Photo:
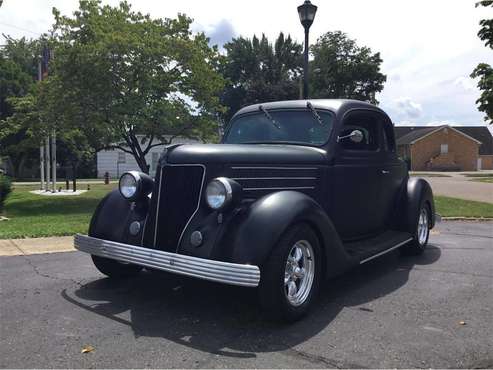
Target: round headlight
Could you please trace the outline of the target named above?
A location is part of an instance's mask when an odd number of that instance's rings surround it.
[[[224,208],[231,203],[233,196],[233,190],[229,179],[223,178],[216,178],[209,183],[206,189],[206,201],[209,207],[214,210],[218,210]]]
[[[132,171],[123,174],[120,179],[119,184],[119,190],[123,197],[127,199],[131,199],[135,197],[137,193],[138,189],[138,184],[140,177],[136,171]]]
[[[122,196],[128,200],[133,202],[142,200],[147,199],[148,195],[153,191],[154,182],[152,178],[146,174],[141,172],[135,171],[130,171],[123,174],[120,179],[119,184],[119,190]]]

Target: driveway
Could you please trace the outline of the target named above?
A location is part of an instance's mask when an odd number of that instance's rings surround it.
[[[293,325],[274,324],[265,320],[256,304],[254,290],[224,286],[167,275],[143,274],[139,278],[113,283],[95,270],[88,256],[79,252],[0,257],[0,364],[1,368],[30,367],[123,368],[136,367],[223,368],[227,367],[272,368],[310,368],[327,367],[458,368],[493,367],[493,268],[493,223],[443,222],[432,235],[430,248],[420,257],[400,257],[398,253],[392,253],[326,283],[312,315]],[[81,354],[84,345],[94,346],[93,352]]]
[[[474,178],[464,176],[462,173],[455,173],[447,172],[443,174],[451,177],[434,177],[420,176],[427,180],[431,184],[434,194],[469,200],[485,202],[493,204],[493,183],[483,183],[475,181],[470,181],[474,179]]]

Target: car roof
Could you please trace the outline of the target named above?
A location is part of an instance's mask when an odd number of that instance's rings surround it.
[[[361,101],[348,99],[309,99],[305,100],[292,100],[269,102],[251,105],[244,107],[237,112],[233,117],[243,114],[258,111],[261,104],[266,110],[306,108],[309,101],[312,104],[314,108],[332,110],[335,114],[356,108],[373,109],[381,111],[378,107],[369,103]]]

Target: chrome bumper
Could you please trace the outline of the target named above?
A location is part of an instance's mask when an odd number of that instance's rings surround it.
[[[169,272],[222,283],[241,286],[254,287],[258,286],[260,279],[260,269],[256,266],[230,263],[194,257],[135,246],[96,238],[78,234],[74,238],[74,245],[76,249],[90,254],[148,267]]]

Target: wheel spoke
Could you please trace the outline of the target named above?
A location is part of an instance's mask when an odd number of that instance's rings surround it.
[[[315,257],[311,244],[306,240],[299,240],[293,245],[287,258],[284,279],[285,292],[288,300],[293,306],[298,306],[304,303],[309,296],[315,276]]]
[[[298,289],[295,282],[294,281],[290,281],[287,286],[288,288],[288,296],[290,297],[294,297],[296,294]]]
[[[293,256],[295,261],[298,262],[302,259],[303,255],[303,253],[300,247],[296,247],[294,251],[294,256]]]

